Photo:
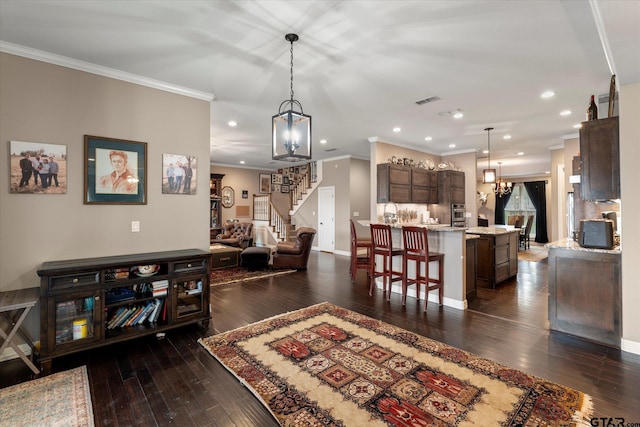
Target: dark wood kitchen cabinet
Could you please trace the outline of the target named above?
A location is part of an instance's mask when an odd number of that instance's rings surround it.
[[[466,236],[466,249],[465,262],[466,270],[465,293],[467,302],[475,300],[477,296],[477,285],[476,281],[477,273],[476,269],[477,261],[477,238],[474,236]]]
[[[581,198],[585,200],[607,200],[620,198],[620,165],[619,142],[619,117],[610,117],[612,118],[601,119],[583,122],[580,132],[581,178]]]
[[[622,334],[621,283],[621,253],[617,251],[592,250],[552,247],[549,251],[548,287],[549,291],[548,307],[550,329],[566,333],[617,348],[619,348]]]
[[[477,286],[495,288],[497,284],[501,282],[517,275],[518,267],[517,253],[518,247],[519,231],[513,231],[511,232],[496,234],[480,234],[477,240],[477,259],[476,270]]]
[[[437,172],[425,169],[417,168],[411,168],[411,199],[412,203],[422,203],[433,204],[438,203],[438,189]]]
[[[406,166],[387,163],[387,164],[377,164],[377,203],[393,202],[398,203],[411,203],[411,166]]]
[[[438,189],[438,203],[446,205],[455,204],[465,204],[465,173],[460,171],[446,170],[446,171],[437,171]]]

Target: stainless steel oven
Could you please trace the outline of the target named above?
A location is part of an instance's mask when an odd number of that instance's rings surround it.
[[[466,227],[466,209],[464,204],[451,204],[451,225],[455,227]]]

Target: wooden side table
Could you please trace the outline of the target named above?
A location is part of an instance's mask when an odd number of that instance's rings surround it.
[[[31,349],[32,358],[35,351],[33,343],[29,336],[21,327],[22,323],[26,318],[31,310],[39,300],[39,287],[4,292],[0,292],[0,315],[8,321],[8,330],[6,331],[0,328],[0,337],[5,340],[0,347],[0,355],[4,352],[5,348],[11,347],[31,370],[37,375],[40,371],[18,346],[16,339],[19,335],[22,340],[28,344]]]

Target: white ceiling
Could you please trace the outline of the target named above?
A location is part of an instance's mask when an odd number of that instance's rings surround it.
[[[640,82],[640,0],[400,1],[116,1],[0,0],[0,38],[4,52],[26,47],[204,93],[215,97],[211,104],[211,163],[237,165],[243,160],[248,168],[275,169],[281,164],[270,161],[271,118],[282,101],[289,98],[290,45],[283,36],[292,31],[301,37],[294,45],[294,90],[306,113],[313,117],[313,159],[322,159],[347,155],[369,159],[369,137],[437,155],[474,150],[480,152],[487,147],[486,126],[491,126],[492,167],[501,161],[504,176],[544,174],[550,167],[550,148],[561,146],[565,138],[578,135],[573,126],[583,120],[590,95],[608,94],[611,74],[617,74],[618,85]],[[436,95],[442,100],[420,106],[415,101]],[[459,121],[444,113],[460,109],[466,115]],[[556,91],[556,97],[544,101],[539,95],[546,90]],[[568,109],[574,113],[562,118],[559,112]],[[228,120],[237,120],[238,127],[228,127]],[[486,160],[479,161],[479,169],[486,167]],[[502,140],[505,133],[513,136],[509,141]],[[402,127],[399,134],[391,130],[396,126]]]

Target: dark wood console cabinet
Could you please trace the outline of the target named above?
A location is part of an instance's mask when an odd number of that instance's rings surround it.
[[[619,122],[618,117],[608,118],[583,122],[580,132],[581,178],[581,198],[585,200],[607,200],[620,198],[620,165],[619,142]]]
[[[549,265],[548,276],[549,298],[548,305],[550,329],[566,333],[614,347],[619,349],[622,334],[621,295],[621,254],[558,248],[550,248],[549,253]]]
[[[211,253],[202,250],[190,249],[172,251],[60,261],[45,262],[37,272],[41,279],[40,290],[40,361],[44,374],[50,373],[52,358],[164,331],[187,324],[199,322],[206,328],[210,318],[209,290]],[[138,266],[156,265],[153,272],[146,272]]]

